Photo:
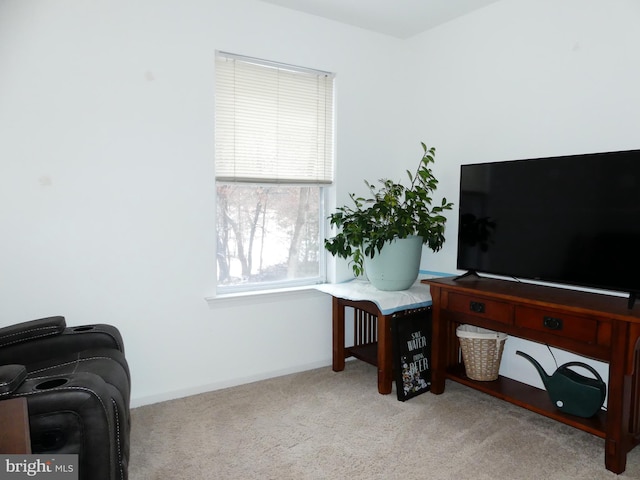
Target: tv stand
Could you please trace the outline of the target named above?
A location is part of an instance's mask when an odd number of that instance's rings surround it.
[[[444,392],[446,379],[450,379],[605,439],[605,464],[607,469],[618,474],[625,470],[627,453],[640,442],[640,312],[628,310],[625,298],[488,278],[465,278],[464,282],[451,277],[421,281],[430,285],[433,303],[432,360],[432,377],[431,392],[438,395]],[[466,377],[459,350],[459,344],[455,331],[458,325],[464,323],[503,332],[513,336],[549,345],[591,358],[609,363],[609,374],[607,411],[601,411],[591,418],[577,417],[560,412],[550,400],[546,391],[503,377],[491,382],[478,382]],[[561,319],[561,323],[544,321],[549,318]],[[483,309],[470,308],[482,303]]]

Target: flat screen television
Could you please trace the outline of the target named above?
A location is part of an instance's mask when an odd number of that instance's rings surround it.
[[[480,272],[504,276],[629,293],[629,309],[640,291],[640,150],[625,151],[461,165],[457,267],[472,273]]]

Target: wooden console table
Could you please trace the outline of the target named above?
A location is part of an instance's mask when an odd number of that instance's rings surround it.
[[[31,450],[27,402],[25,397],[18,397],[0,401],[0,433],[0,453],[5,454],[30,454]]]
[[[446,379],[453,380],[605,439],[605,464],[607,469],[618,474],[625,470],[627,453],[640,442],[640,308],[627,309],[627,299],[591,293],[472,276],[456,280],[454,277],[422,281],[430,285],[433,302],[432,361],[432,394],[444,393]],[[479,326],[525,339],[550,345],[581,355],[609,363],[609,378],[607,412],[603,411],[588,419],[565,414],[556,409],[545,391],[504,377],[492,382],[480,382],[469,379],[460,360],[459,345],[455,331],[458,325],[463,323]]]
[[[316,287],[322,291],[332,295],[332,333],[333,357],[332,370],[338,372],[344,370],[346,358],[353,357],[378,367],[378,393],[387,394],[392,393],[393,375],[392,340],[391,323],[394,319],[423,310],[430,311],[431,299],[428,288],[418,282],[408,290],[397,292],[383,292],[376,289],[367,282],[356,280],[342,284],[328,284]],[[345,347],[345,311],[350,307],[353,311],[353,345]]]

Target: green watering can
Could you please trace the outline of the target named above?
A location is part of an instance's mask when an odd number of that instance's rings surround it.
[[[599,411],[603,404],[606,396],[606,385],[597,371],[590,366],[580,362],[571,362],[561,365],[550,377],[539,363],[529,355],[517,350],[516,354],[525,358],[531,362],[537,370],[552,401],[558,409],[565,413],[586,418],[592,417]],[[568,367],[579,367],[584,368],[591,372],[596,378],[590,378],[579,374]]]

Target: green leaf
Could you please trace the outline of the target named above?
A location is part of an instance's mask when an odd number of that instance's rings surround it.
[[[444,198],[438,205],[431,207],[433,195],[438,185],[438,181],[428,166],[435,161],[435,147],[428,148],[425,143],[421,142],[424,153],[415,172],[407,171],[408,185],[381,178],[376,185],[363,180],[370,193],[370,198],[357,197],[354,193],[349,195],[354,207],[346,206],[338,207],[335,212],[328,217],[330,224],[339,230],[335,237],[325,240],[325,248],[333,255],[350,260],[355,276],[361,275],[364,271],[362,262],[364,255],[373,257],[383,246],[386,242],[416,234],[424,237],[424,243],[435,251],[439,250],[444,242],[444,228],[447,218],[440,214],[454,206]]]

